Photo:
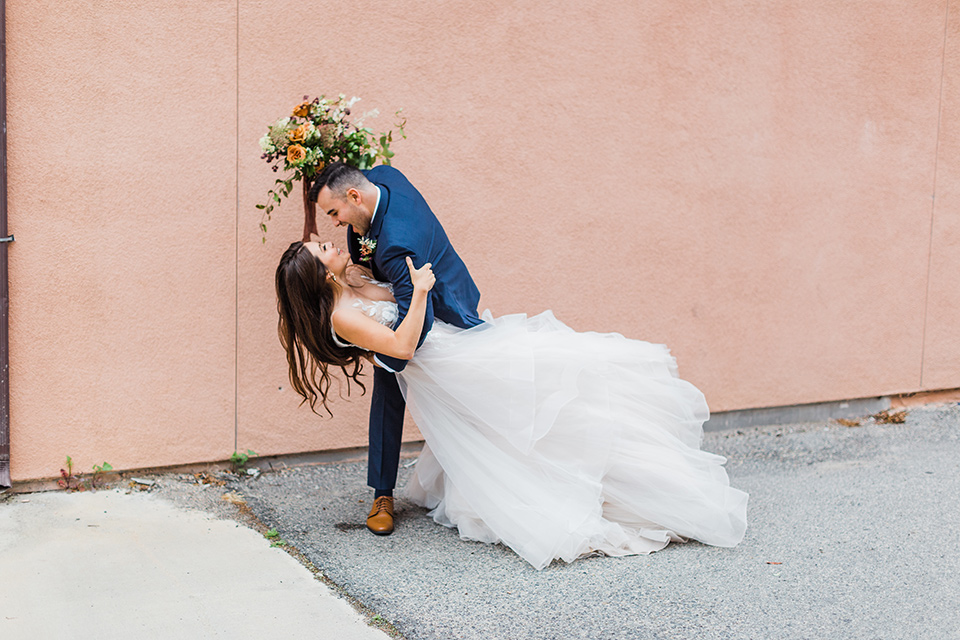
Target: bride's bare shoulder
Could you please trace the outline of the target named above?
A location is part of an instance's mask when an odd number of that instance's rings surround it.
[[[341,298],[334,306],[330,313],[331,320],[333,320],[344,312],[355,311],[359,311],[356,304],[351,300],[345,300]]]

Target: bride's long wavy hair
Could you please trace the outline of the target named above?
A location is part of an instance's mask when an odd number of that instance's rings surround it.
[[[327,269],[319,259],[298,241],[291,244],[282,256],[276,272],[276,287],[279,313],[278,334],[287,356],[290,382],[297,393],[309,404],[312,411],[320,415],[316,408],[318,402],[332,416],[327,402],[332,379],[330,367],[340,367],[345,377],[349,394],[351,378],[365,393],[365,387],[359,378],[365,351],[357,347],[341,347],[333,341],[331,316],[334,308],[335,294],[334,287],[326,280]]]

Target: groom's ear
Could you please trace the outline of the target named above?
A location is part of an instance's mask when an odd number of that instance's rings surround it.
[[[358,189],[354,188],[349,188],[346,192],[346,197],[347,201],[353,204],[358,204],[361,200],[361,195]]]

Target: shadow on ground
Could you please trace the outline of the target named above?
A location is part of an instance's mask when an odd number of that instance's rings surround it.
[[[349,594],[393,623],[408,639],[577,638],[960,638],[960,617],[954,604],[960,599],[960,556],[957,552],[960,507],[960,406],[951,405],[913,409],[905,424],[871,424],[850,428],[833,423],[795,425],[706,434],[703,448],[727,456],[731,484],[750,493],[749,526],[745,541],[733,550],[693,543],[674,545],[653,555],[624,558],[589,557],[570,564],[556,562],[538,573],[506,547],[460,540],[457,532],[435,524],[422,509],[399,501],[395,534],[376,538],[362,526],[372,496],[365,484],[365,463],[343,463],[286,469],[239,485],[251,509],[264,524],[273,528]],[[411,471],[402,470],[401,484]]]

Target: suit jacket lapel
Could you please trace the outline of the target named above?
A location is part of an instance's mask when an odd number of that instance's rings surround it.
[[[380,198],[377,207],[376,212],[367,235],[370,239],[378,240],[389,205],[390,195],[389,189],[383,184],[376,183],[380,190]],[[381,281],[387,281],[384,275],[377,266],[377,254],[375,249],[372,258],[368,264],[371,268],[374,274],[375,278]]]
[[[390,194],[389,189],[384,185],[376,183],[380,190],[380,197],[374,218],[372,222],[371,227],[367,235],[371,238],[375,239],[379,237],[384,219],[386,215],[389,206]]]
[[[364,264],[360,262],[360,249],[359,240],[360,236],[356,234],[351,225],[348,229],[347,238],[348,251],[352,259],[355,264]]]

